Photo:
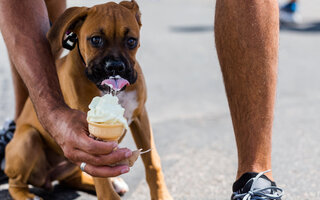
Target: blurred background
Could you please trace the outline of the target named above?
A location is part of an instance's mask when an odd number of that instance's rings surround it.
[[[235,178],[237,166],[236,149],[230,117],[221,74],[215,49],[213,29],[215,0],[137,0],[142,14],[141,46],[138,52],[138,58],[146,78],[148,90],[147,106],[157,148],[162,160],[162,164],[168,188],[175,199],[186,200],[230,200],[232,184]],[[316,200],[320,198],[319,184],[320,148],[319,144],[320,138],[320,38],[320,0],[301,0],[299,6],[299,11],[303,18],[302,23],[282,25],[280,35],[279,68],[277,98],[276,104],[273,143],[273,173],[278,185],[284,189],[286,194],[283,199],[291,200]],[[0,39],[0,125],[8,118],[13,118],[14,101],[12,83],[8,58],[2,37]],[[127,175],[122,176],[130,187],[130,192],[125,195],[123,199],[130,200],[139,200],[150,199],[141,158]],[[37,191],[47,199],[96,199],[91,194],[58,188],[52,193],[46,194],[42,191]],[[67,6],[89,6],[106,2],[101,0],[81,0],[73,1],[69,0]],[[0,189],[0,199],[9,199],[6,184],[1,184]],[[135,149],[131,135],[128,133],[122,145]],[[286,0],[279,3],[284,4]]]

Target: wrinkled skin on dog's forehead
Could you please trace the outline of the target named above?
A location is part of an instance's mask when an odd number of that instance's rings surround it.
[[[140,28],[137,20],[133,11],[119,4],[113,2],[93,7],[88,10],[88,14],[80,30],[79,35],[80,44],[81,52],[85,55],[83,55],[88,62],[93,61],[98,62],[100,56],[101,59],[109,55],[112,55],[118,57],[124,57],[129,60],[130,65],[134,65],[135,61],[135,57],[137,50],[139,46],[139,32]],[[99,36],[103,38],[103,46],[99,48],[93,47],[90,43],[90,38],[94,36]],[[133,49],[128,49],[124,42],[129,38],[135,38],[138,43],[137,47]]]

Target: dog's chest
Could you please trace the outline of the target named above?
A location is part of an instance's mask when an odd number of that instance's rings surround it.
[[[128,121],[128,125],[130,125],[133,119],[133,115],[134,111],[138,108],[137,94],[136,91],[131,91],[127,92],[125,91],[120,93],[116,96],[119,98],[119,102],[125,110],[124,116],[127,120]]]

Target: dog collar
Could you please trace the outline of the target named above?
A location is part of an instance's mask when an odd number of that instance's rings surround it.
[[[65,33],[67,34],[66,39],[65,38],[62,42],[62,47],[70,51],[73,50],[78,40],[77,35],[75,34],[76,33],[70,32]]]
[[[66,39],[63,40],[62,44],[63,48],[64,48],[70,51],[74,49],[77,44],[77,47],[80,58],[86,67],[86,64],[80,50],[78,39],[76,34],[72,32],[68,32],[67,35]]]
[[[77,47],[80,58],[85,66],[86,66],[86,64],[80,50],[79,43],[79,41]]]

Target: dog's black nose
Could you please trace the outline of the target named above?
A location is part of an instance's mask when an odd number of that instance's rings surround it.
[[[112,60],[113,61],[109,61],[106,63],[106,67],[105,68],[107,72],[117,74],[123,72],[124,72],[125,68],[125,66],[124,62],[120,61],[116,61]]]

